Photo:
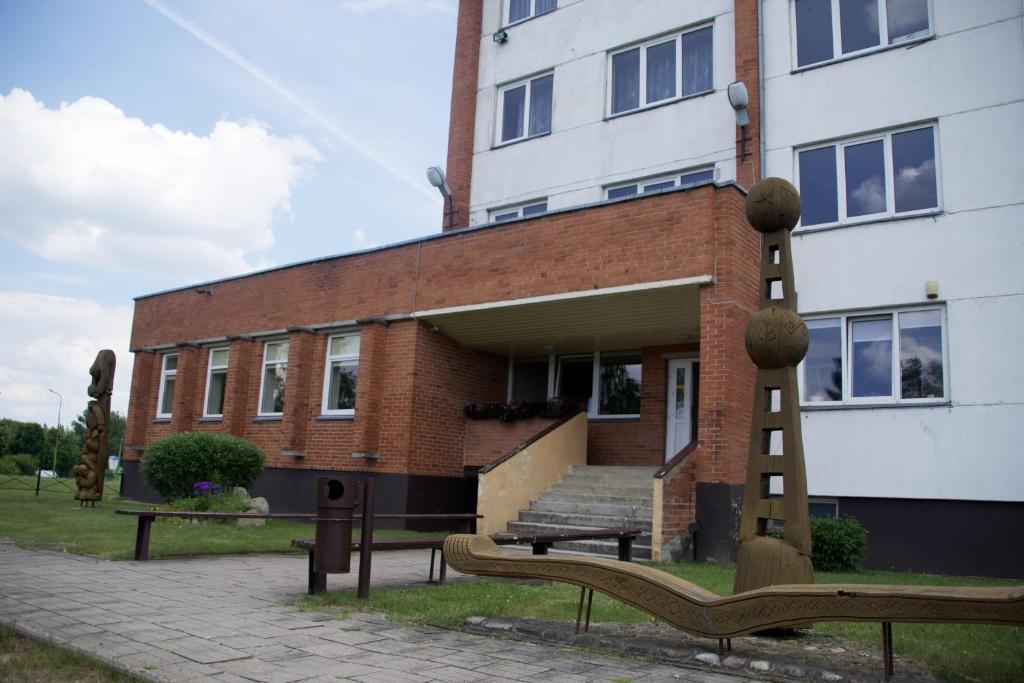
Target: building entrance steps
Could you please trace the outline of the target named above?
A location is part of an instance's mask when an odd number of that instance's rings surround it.
[[[518,521],[509,522],[508,529],[510,533],[555,533],[625,526],[644,529],[633,545],[634,559],[650,560],[651,556],[651,531],[653,508],[653,477],[657,467],[595,466],[575,466],[527,509],[520,511]],[[590,540],[558,543],[553,546],[559,550],[616,558],[619,550],[615,541]]]

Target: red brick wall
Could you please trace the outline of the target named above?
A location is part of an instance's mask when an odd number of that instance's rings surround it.
[[[483,466],[505,455],[538,433],[551,426],[558,419],[535,417],[505,423],[495,419],[471,419],[466,422],[464,449],[464,463],[468,466]]]
[[[760,111],[758,28],[758,0],[734,0],[735,28],[735,45],[736,79],[746,85],[748,92],[748,111],[751,125],[746,126],[745,159],[741,159],[741,146],[738,142],[736,148],[737,170],[737,182],[749,189],[761,177],[760,160],[760,140],[761,136],[759,123]],[[741,131],[737,126],[737,140],[740,140]]]
[[[453,73],[446,176],[452,191],[451,216],[443,218],[442,229],[468,226],[475,126],[479,59],[482,28],[482,0],[460,0],[459,5]]]

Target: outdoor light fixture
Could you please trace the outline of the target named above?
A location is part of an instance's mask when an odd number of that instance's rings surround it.
[[[504,29],[500,29],[493,34],[492,38],[495,43],[501,45],[507,43],[509,39],[509,33]]]
[[[436,166],[431,166],[426,170],[427,179],[430,184],[438,189],[444,199],[449,199],[452,193],[444,174],[440,167]]]
[[[749,99],[747,89],[744,83],[738,81],[728,84],[727,91],[729,102],[735,111],[736,115],[736,122],[738,126],[743,127],[749,125],[749,118],[748,109]]]

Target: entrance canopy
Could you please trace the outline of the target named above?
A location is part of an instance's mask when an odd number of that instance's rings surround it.
[[[714,284],[712,275],[572,292],[414,312],[413,317],[435,325],[444,333],[464,346],[500,355],[522,356],[624,349],[697,342],[699,338],[699,287]]]

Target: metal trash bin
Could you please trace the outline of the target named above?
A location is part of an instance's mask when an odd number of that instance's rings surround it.
[[[360,478],[320,476],[316,478],[317,511],[314,559],[314,571],[321,573],[348,573],[350,568],[353,516],[359,498]]]

